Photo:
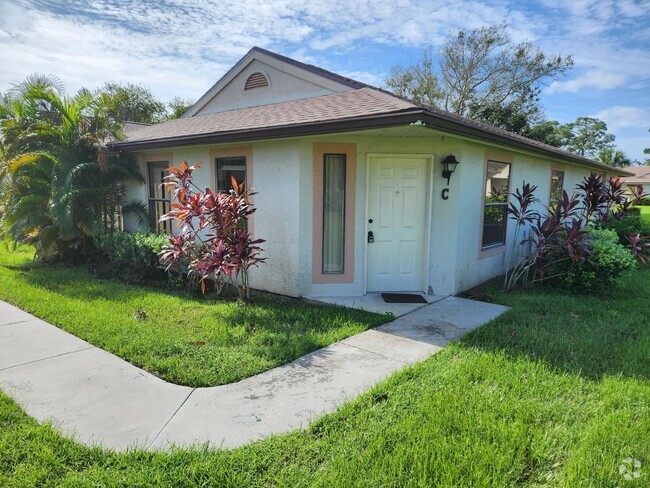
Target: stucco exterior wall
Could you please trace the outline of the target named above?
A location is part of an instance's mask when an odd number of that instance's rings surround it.
[[[576,184],[591,170],[566,164],[558,165],[549,160],[427,131],[425,136],[414,137],[350,134],[251,142],[253,158],[253,186],[257,193],[254,202],[257,208],[254,221],[254,235],[268,241],[262,244],[268,261],[251,271],[252,287],[291,296],[359,296],[365,293],[366,261],[366,235],[367,167],[369,154],[414,154],[434,157],[430,191],[432,204],[429,213],[429,248],[425,262],[427,271],[423,291],[438,295],[455,294],[503,273],[514,236],[514,225],[508,222],[508,239],[505,251],[493,254],[481,252],[481,221],[484,199],[484,177],[487,151],[506,153],[512,159],[510,191],[520,187],[523,181],[538,185],[536,195],[541,201],[538,205],[548,204],[552,168],[563,169],[565,173],[565,189],[571,194]],[[356,161],[354,251],[354,278],[352,283],[329,284],[317,283],[312,279],[313,189],[313,151],[315,143],[350,143],[356,145]],[[195,174],[197,185],[215,187],[210,153],[216,146],[169,148],[175,162],[186,159],[191,165],[203,160],[206,164]],[[452,153],[460,163],[449,181],[449,199],[444,200],[440,194],[447,184],[442,177],[442,159]],[[129,198],[146,198],[146,187],[134,186],[129,189]],[[134,222],[125,220],[126,230],[134,230]]]

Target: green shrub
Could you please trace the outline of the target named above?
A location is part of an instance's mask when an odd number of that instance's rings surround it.
[[[161,269],[157,255],[168,242],[168,237],[163,234],[157,234],[146,232],[131,233],[125,232],[116,232],[111,234],[102,234],[94,238],[94,243],[96,250],[96,256],[92,263],[92,271],[103,277],[114,277],[129,281],[140,281],[145,278],[164,278],[164,273]]]
[[[606,223],[605,228],[615,231],[618,237],[619,243],[625,246],[628,244],[627,236],[631,233],[634,235],[638,234],[645,235],[650,235],[650,225],[641,218],[640,213],[638,213],[638,208],[629,210],[637,210],[637,214],[632,214],[620,219],[612,219]]]
[[[568,288],[594,292],[602,292],[609,291],[619,283],[623,277],[636,268],[636,261],[629,249],[619,243],[619,238],[615,230],[609,229],[591,229],[589,232],[591,236],[591,252],[589,260],[581,264],[573,266],[567,273],[560,277],[561,284]]]

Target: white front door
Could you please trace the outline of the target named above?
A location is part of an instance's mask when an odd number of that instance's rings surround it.
[[[428,157],[370,157],[369,164],[369,177],[367,226],[369,237],[367,247],[367,291],[372,292],[394,291],[401,292],[421,292],[424,288],[426,235],[428,164]]]

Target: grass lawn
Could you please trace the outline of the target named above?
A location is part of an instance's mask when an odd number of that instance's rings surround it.
[[[639,206],[638,208],[639,208],[641,213],[641,217],[646,223],[650,224],[650,206]]]
[[[13,303],[45,320],[158,375],[168,381],[193,387],[217,385],[236,381],[286,363],[307,353],[388,321],[389,317],[331,306],[310,304],[303,301],[258,295],[253,305],[243,307],[234,302],[217,302],[192,295],[98,279],[81,268],[57,267],[32,267],[32,248],[22,247],[16,252],[0,251],[0,299]]]
[[[509,313],[464,337],[433,357],[395,375],[335,413],[316,421],[307,430],[271,438],[230,452],[198,448],[164,453],[134,452],[119,454],[85,447],[60,437],[49,425],[40,426],[20,410],[13,401],[0,393],[0,485],[101,486],[436,486],[649,486],[650,472],[650,271],[640,269],[610,298],[578,295],[552,290],[504,292],[495,284],[482,290],[491,300],[513,307]],[[641,462],[640,479],[627,482],[618,469],[628,457]]]

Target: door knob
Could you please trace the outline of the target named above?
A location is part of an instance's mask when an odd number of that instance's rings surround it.
[[[367,242],[369,243],[373,243],[374,241],[374,235],[372,231],[369,231],[368,233]]]

